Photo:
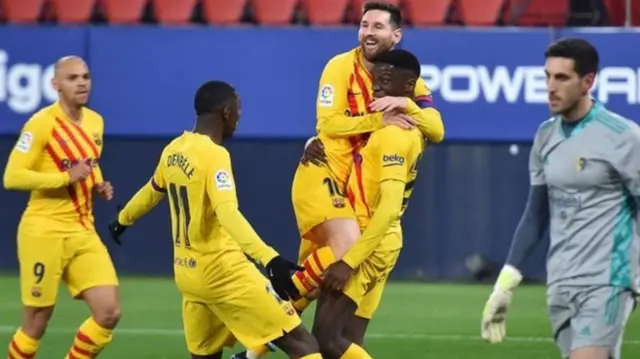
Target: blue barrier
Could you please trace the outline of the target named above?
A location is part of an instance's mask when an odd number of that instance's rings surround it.
[[[242,29],[132,27],[43,28],[1,27],[0,35],[0,133],[17,133],[29,113],[56,98],[48,83],[52,62],[60,56],[72,53],[82,55],[89,60],[95,81],[91,105],[105,116],[107,134],[127,135],[170,136],[192,126],[192,96],[197,86],[206,79],[222,79],[234,83],[243,98],[243,120],[238,135],[244,137],[302,138],[314,133],[315,101],[319,76],[326,61],[334,55],[354,47],[357,33],[351,28],[317,30],[312,28],[270,29],[247,28]],[[402,47],[415,52],[423,62],[423,76],[435,92],[435,102],[445,117],[448,140],[531,140],[537,126],[549,116],[546,104],[543,51],[553,39],[566,36],[580,36],[594,42],[600,49],[603,68],[593,95],[624,116],[636,117],[640,102],[640,52],[629,44],[637,42],[638,30],[611,29],[563,30],[552,33],[545,29],[407,29]]]

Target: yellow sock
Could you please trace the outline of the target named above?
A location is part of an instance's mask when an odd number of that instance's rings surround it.
[[[263,346],[251,348],[252,349],[247,350],[247,355],[246,355],[248,359],[252,359],[256,358],[257,359],[265,357],[269,351],[268,347],[264,344]]]
[[[337,260],[330,247],[326,246],[318,249],[310,254],[304,262],[303,265],[305,269],[294,274],[292,278],[294,284],[303,297],[321,285],[325,270]]]
[[[292,303],[293,307],[296,309],[299,315],[310,305],[312,301],[306,297],[302,297]]]
[[[97,324],[91,316],[80,327],[74,339],[73,345],[67,355],[65,359],[87,359],[94,358],[112,339],[112,330],[104,328]]]
[[[340,358],[341,359],[373,359],[363,348],[355,344],[351,344],[347,350]]]
[[[299,358],[302,359],[322,359],[322,357],[320,353],[315,353]]]
[[[8,358],[13,359],[29,359],[34,358],[40,343],[40,341],[30,337],[24,333],[21,329],[18,329],[13,338],[10,344],[8,354]]]

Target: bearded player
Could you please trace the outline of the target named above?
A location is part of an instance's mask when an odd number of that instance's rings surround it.
[[[302,238],[299,251],[299,262],[305,267],[304,271],[297,272],[292,279],[293,283],[287,293],[278,293],[283,297],[295,299],[294,305],[298,311],[303,311],[317,294],[316,288],[321,285],[324,270],[341,257],[354,244],[361,234],[353,209],[348,204],[346,196],[346,183],[353,166],[353,156],[362,146],[366,135],[387,125],[395,125],[407,129],[416,126],[430,142],[439,143],[444,137],[444,128],[440,114],[432,105],[431,93],[422,79],[418,77],[412,97],[388,96],[374,100],[372,94],[372,60],[379,54],[395,47],[402,39],[402,16],[398,7],[382,2],[369,2],[364,5],[358,36],[360,46],[348,52],[337,55],[327,63],[321,77],[317,105],[317,132],[327,154],[328,166],[307,166],[302,164],[297,168],[292,187],[292,199],[299,231]],[[267,352],[266,347],[260,347],[239,354],[231,359],[260,358]],[[362,306],[360,316],[371,318],[376,306]]]
[[[120,317],[116,272],[109,255],[94,227],[93,200],[94,193],[109,201],[113,196],[113,189],[109,182],[104,181],[98,162],[103,149],[103,120],[100,115],[86,107],[91,88],[91,77],[85,62],[80,57],[71,56],[60,59],[56,64],[52,84],[59,94],[59,101],[34,114],[25,124],[19,139],[11,153],[4,174],[5,189],[31,191],[31,197],[19,223],[17,243],[20,268],[21,295],[24,308],[23,322],[11,341],[8,357],[14,359],[29,359],[35,356],[54,309],[60,281],[65,281],[72,297],[86,301],[92,316],[81,325],[66,359],[93,359],[112,340],[112,332]]]

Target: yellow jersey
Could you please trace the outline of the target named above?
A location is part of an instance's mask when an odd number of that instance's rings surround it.
[[[400,231],[400,218],[404,213],[408,205],[409,199],[412,193],[417,175],[417,167],[426,145],[421,133],[418,129],[404,130],[395,126],[389,126],[372,133],[364,146],[355,156],[353,170],[349,178],[347,192],[349,200],[356,214],[357,219],[362,230],[368,227],[369,223],[377,208],[380,200],[380,183],[389,180],[394,180],[406,183],[400,213],[389,229]],[[401,242],[388,243],[388,238],[399,241],[402,236],[387,236],[380,244],[380,249],[395,249],[403,247]]]
[[[34,114],[24,125],[19,138],[10,155],[4,174],[4,184],[7,189],[27,190],[31,192],[30,198],[23,216],[23,220],[32,219],[41,221],[55,232],[72,232],[80,230],[95,230],[93,211],[93,190],[95,185],[103,182],[103,176],[98,165],[103,148],[103,136],[104,122],[99,114],[85,107],[82,111],[81,123],[76,123],[65,114],[58,101]],[[89,177],[71,185],[68,169],[80,161],[86,161],[93,167]]]
[[[363,135],[383,127],[382,119],[383,113],[371,113],[369,107],[373,99],[372,91],[373,79],[371,74],[363,64],[360,57],[361,49],[357,48],[348,52],[337,55],[328,62],[323,71],[320,81],[317,103],[317,121],[316,130],[320,139],[324,145],[328,160],[329,167],[339,182],[343,185],[347,182],[353,162],[353,156],[363,145]],[[419,77],[415,89],[415,96],[408,106],[408,112],[417,122],[417,126],[425,137],[435,143],[440,142],[444,136],[444,128],[440,114],[433,106],[431,94],[423,79]]]

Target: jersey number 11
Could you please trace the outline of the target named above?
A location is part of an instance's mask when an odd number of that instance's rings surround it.
[[[185,248],[190,248],[189,238],[188,234],[191,217],[190,216],[190,209],[188,195],[186,186],[177,186],[171,182],[168,187],[168,190],[170,198],[170,205],[175,221],[175,227],[173,228],[174,238],[174,243],[177,247],[181,245],[183,241]]]

